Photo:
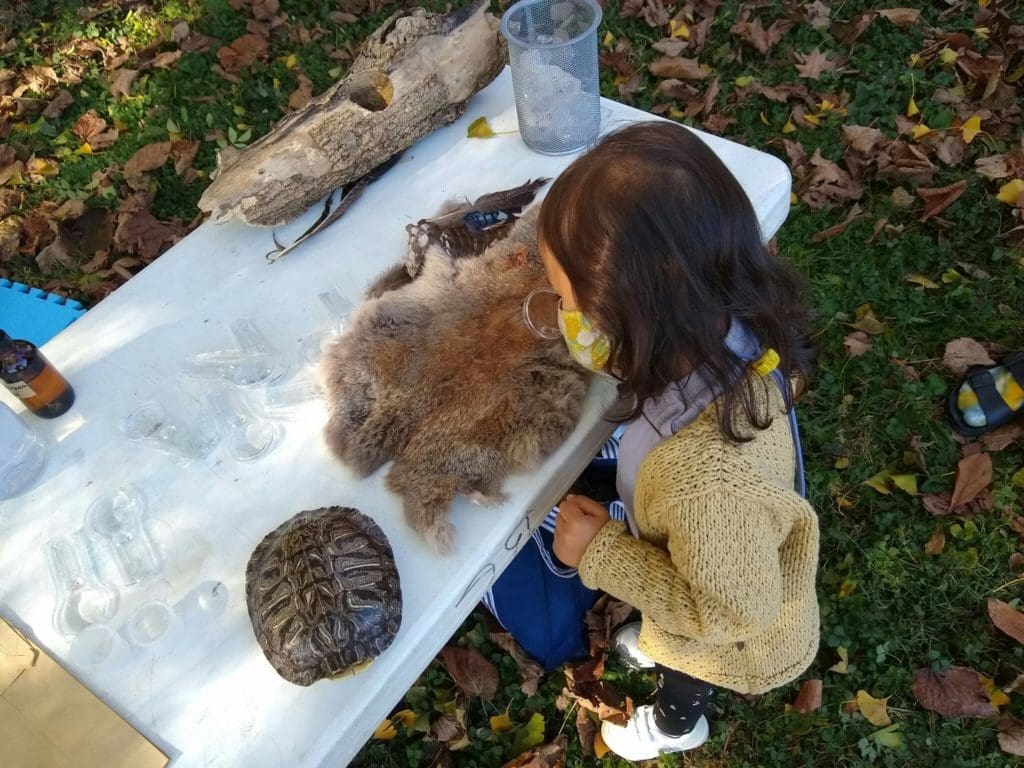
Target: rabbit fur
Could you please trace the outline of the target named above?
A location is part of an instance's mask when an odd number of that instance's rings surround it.
[[[323,432],[328,446],[339,459],[364,477],[393,460],[385,483],[402,498],[407,522],[441,552],[451,551],[455,531],[447,512],[455,495],[464,494],[483,504],[500,502],[502,484],[507,474],[532,470],[568,437],[579,418],[589,375],[572,361],[562,339],[539,339],[522,322],[523,299],[533,289],[547,284],[538,251],[535,208],[518,220],[507,236],[473,258],[454,258],[436,244],[426,249],[421,272],[413,279],[402,264],[387,271],[367,290],[367,300],[353,313],[347,330],[326,352],[321,371],[329,416]]]

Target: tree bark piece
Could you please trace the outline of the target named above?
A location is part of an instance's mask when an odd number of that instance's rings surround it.
[[[222,166],[198,204],[217,224],[236,219],[257,226],[275,226],[291,221],[328,192],[356,180],[439,127],[449,124],[463,114],[467,100],[496,77],[505,64],[506,53],[497,18],[487,12],[486,0],[443,16],[417,8],[396,13],[369,37],[345,78],[280,123],[268,134]]]

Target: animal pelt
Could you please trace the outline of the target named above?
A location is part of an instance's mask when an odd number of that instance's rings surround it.
[[[569,436],[579,417],[587,385],[587,374],[571,360],[562,339],[539,339],[523,324],[523,300],[532,289],[547,284],[537,247],[535,211],[528,211],[505,237],[474,258],[454,258],[438,245],[427,248],[421,272],[410,282],[403,264],[388,271],[367,291],[369,298],[354,312],[346,332],[327,350],[322,368],[329,418],[323,433],[332,452],[363,477],[393,460],[385,482],[403,500],[406,521],[441,552],[450,551],[455,533],[447,512],[454,497],[462,493],[481,503],[499,503],[505,476],[534,468]]]

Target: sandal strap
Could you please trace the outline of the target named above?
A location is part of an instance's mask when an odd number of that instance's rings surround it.
[[[968,373],[966,380],[973,390],[984,413],[988,425],[1000,425],[1009,420],[1015,414],[1010,409],[1005,401],[997,390],[995,380],[989,369],[982,369]]]
[[[1004,360],[1002,364],[1009,372],[1021,387],[1024,388],[1024,352],[1009,354]]]

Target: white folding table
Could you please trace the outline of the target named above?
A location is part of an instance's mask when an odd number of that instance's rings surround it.
[[[573,157],[548,157],[529,151],[518,135],[509,71],[473,99],[462,119],[417,143],[337,223],[273,265],[263,258],[272,247],[271,232],[238,225],[203,225],[46,345],[44,350],[74,384],[78,398],[71,412],[51,422],[25,415],[49,446],[48,465],[33,489],[0,505],[0,613],[29,634],[182,767],[245,766],[249,768],[346,765],[448,639],[612,430],[601,412],[614,398],[612,386],[594,381],[579,426],[567,442],[537,471],[508,479],[504,505],[486,509],[458,499],[451,513],[458,532],[455,552],[445,558],[434,553],[404,524],[399,500],[383,486],[384,470],[360,481],[329,455],[320,437],[323,408],[307,408],[274,453],[246,465],[223,457],[185,467],[122,437],[118,425],[133,406],[147,400],[181,397],[180,362],[189,354],[226,345],[231,320],[251,315],[279,347],[296,350],[303,339],[329,323],[316,298],[318,291],[337,285],[355,302],[370,279],[403,256],[406,224],[433,213],[446,198],[473,197],[542,176],[556,177]],[[359,675],[302,688],[284,681],[270,667],[254,639],[244,603],[244,570],[251,551],[265,534],[301,510],[336,504],[357,507],[378,522],[393,544],[405,602],[401,629],[392,647]],[[166,560],[163,578],[144,589],[124,589],[113,627],[121,626],[135,604],[153,596],[176,604],[198,583],[212,579],[225,584],[230,601],[224,613],[200,629],[191,627],[149,650],[134,648],[118,670],[77,670],[68,659],[69,644],[53,626],[54,597],[42,550],[48,538],[80,528],[89,502],[126,482],[144,491],[150,520]],[[753,203],[766,239],[783,223],[789,208],[790,176],[785,164],[768,154],[701,133],[739,180]],[[651,117],[635,109],[604,100],[604,130]],[[484,115],[501,135],[485,140],[466,138],[467,125]],[[281,235],[283,243],[307,227],[320,212],[313,209]],[[2,398],[18,411],[22,407],[4,391]]]

